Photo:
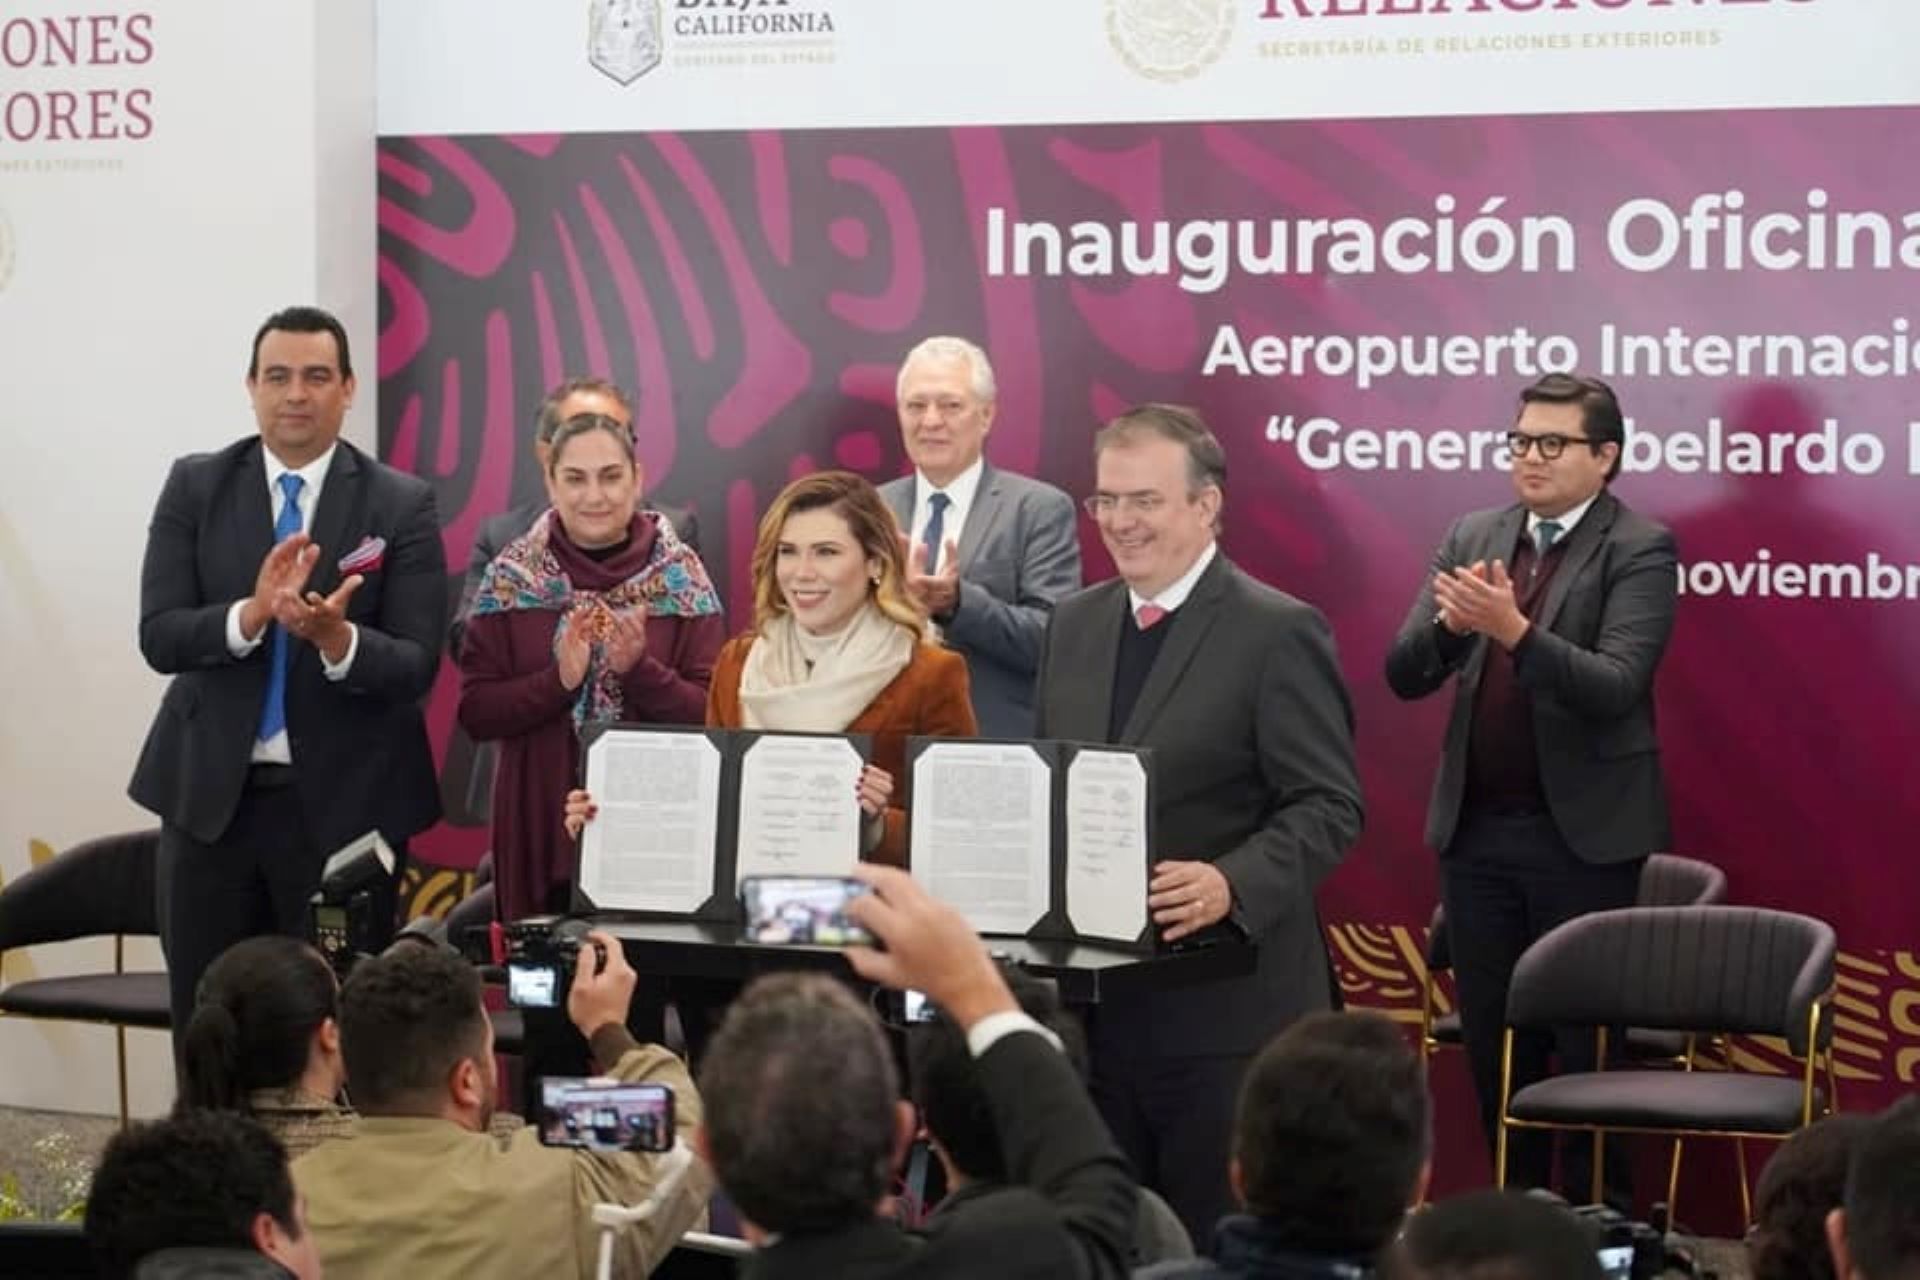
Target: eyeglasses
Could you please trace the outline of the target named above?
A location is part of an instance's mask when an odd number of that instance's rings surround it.
[[[1127,494],[1096,493],[1083,499],[1082,506],[1087,513],[1096,519],[1113,514],[1134,514],[1145,517],[1153,515],[1166,505],[1167,499],[1161,493],[1146,491]]]
[[[1569,443],[1582,443],[1592,446],[1595,442],[1592,437],[1584,435],[1572,436],[1556,433],[1532,435],[1518,431],[1510,431],[1505,436],[1505,442],[1512,456],[1516,459],[1524,458],[1531,449],[1536,449],[1543,460],[1552,461],[1561,456]]]

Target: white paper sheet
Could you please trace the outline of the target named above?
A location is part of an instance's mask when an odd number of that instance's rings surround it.
[[[853,743],[843,738],[769,734],[754,740],[743,755],[740,778],[736,878],[754,875],[843,875],[859,861],[862,815],[855,794],[864,761]]]
[[[912,765],[911,845],[914,875],[931,893],[955,908],[981,933],[1026,934],[1048,911],[1051,846],[1051,775],[1049,763],[1029,745],[953,741],[930,744]]]
[[[1147,775],[1140,756],[1130,753],[1082,748],[1067,767],[1066,810],[1067,877],[1066,890],[1067,915],[1076,932],[1085,937],[1135,941],[1147,924],[1147,812],[1148,796]]]
[[[598,908],[692,913],[712,895],[720,802],[721,752],[705,735],[636,729],[607,730],[589,745],[586,756],[586,782],[599,810],[583,835],[580,870],[581,888]]]

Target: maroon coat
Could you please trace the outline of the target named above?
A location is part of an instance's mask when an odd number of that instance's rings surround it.
[[[459,657],[462,681],[458,718],[471,739],[500,742],[492,795],[492,843],[497,914],[504,921],[566,908],[566,891],[575,878],[576,853],[562,826],[565,793],[579,784],[579,744],[571,711],[577,694],[560,683],[553,636],[564,609],[539,609],[487,614],[469,619]],[[634,722],[697,725],[704,722],[707,691],[716,657],[727,635],[723,618],[717,613],[692,617],[648,616],[646,651],[623,680],[621,719]],[[556,519],[549,544],[569,580],[580,589],[600,592],[637,573],[651,552],[656,529],[649,516],[637,515],[633,543],[606,561],[594,561],[569,542]]]

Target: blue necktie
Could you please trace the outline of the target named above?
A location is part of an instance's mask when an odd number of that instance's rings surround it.
[[[1538,521],[1535,530],[1535,540],[1538,553],[1543,556],[1556,542],[1564,529],[1560,522],[1551,519]]]
[[[928,499],[931,512],[923,534],[923,543],[927,548],[925,572],[931,575],[936,572],[943,544],[944,514],[951,501],[950,496],[936,491]]]
[[[288,658],[288,640],[283,627],[271,623],[269,678],[257,738],[267,742],[285,730],[286,723],[285,699]],[[299,474],[288,472],[279,477],[278,484],[285,498],[274,528],[275,545],[302,530],[302,518],[298,499],[305,482]]]

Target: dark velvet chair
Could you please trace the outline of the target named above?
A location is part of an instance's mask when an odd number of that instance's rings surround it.
[[[1717,904],[1726,901],[1727,877],[1718,867],[1701,860],[1669,854],[1653,854],[1642,871],[1636,904],[1643,907]],[[1422,995],[1421,1050],[1425,1059],[1442,1049],[1462,1045],[1459,1013],[1442,1007],[1439,976],[1451,970],[1450,946],[1444,906],[1436,906],[1430,921]],[[1623,1054],[1638,1061],[1666,1061],[1679,1066],[1688,1051],[1685,1033],[1634,1027],[1627,1030]]]
[[[1567,921],[1532,944],[1515,968],[1507,1008],[1495,1177],[1504,1185],[1509,1130],[1520,1128],[1588,1130],[1595,1134],[1594,1186],[1600,1185],[1600,1135],[1613,1132],[1659,1134],[1677,1139],[1666,1201],[1674,1212],[1680,1138],[1712,1136],[1782,1140],[1830,1109],[1832,1005],[1835,993],[1836,938],[1831,926],[1807,916],[1761,908],[1711,905],[1602,911]],[[1510,1075],[1515,1029],[1543,1030],[1567,1026],[1598,1027],[1596,1061],[1605,1064],[1608,1027],[1631,1026],[1676,1032],[1780,1036],[1799,1068],[1788,1076],[1739,1070],[1695,1070],[1690,1052],[1684,1070],[1617,1069],[1561,1074],[1513,1090]],[[1751,1222],[1751,1195],[1743,1144],[1739,1146],[1743,1214]]]
[[[103,937],[113,940],[113,971],[31,979],[0,985],[0,1016],[97,1023],[115,1027],[119,1112],[123,1127],[128,1119],[127,1027],[167,1030],[170,1026],[169,988],[164,970],[126,972],[124,938],[131,936],[157,936],[156,869],[159,830],[153,829],[90,839],[65,851],[0,888],[0,953],[25,947]]]

